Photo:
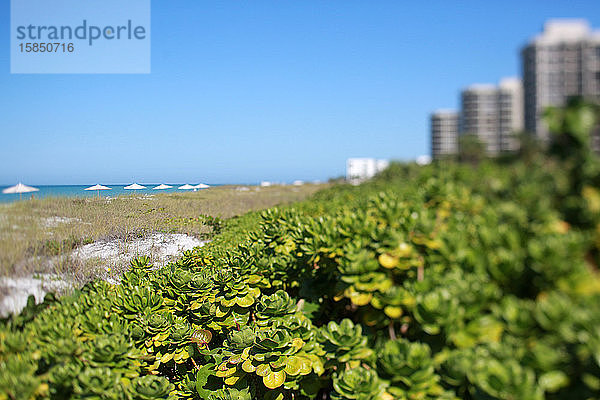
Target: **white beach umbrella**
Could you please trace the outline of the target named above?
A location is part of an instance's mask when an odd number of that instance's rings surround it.
[[[160,185],[153,188],[153,190],[162,190],[172,188],[172,186],[164,184],[160,184]]]
[[[99,198],[99,191],[102,190],[111,190],[111,188],[109,187],[98,184],[95,185],[87,188],[83,189],[87,191],[96,190]]]
[[[183,185],[178,187],[178,189],[185,190],[190,190],[195,188],[195,187],[189,184],[185,184]]]
[[[134,190],[145,189],[146,187],[142,185],[136,184],[138,183],[134,183],[132,184],[123,188],[126,190]]]
[[[193,188],[198,189],[203,189],[210,188],[210,186],[206,184],[201,183],[197,185]]]
[[[22,197],[22,193],[26,193],[38,191],[40,190],[37,188],[25,185],[19,182],[17,185],[10,187],[7,188],[2,191],[2,193],[9,194],[19,193],[20,200]]]

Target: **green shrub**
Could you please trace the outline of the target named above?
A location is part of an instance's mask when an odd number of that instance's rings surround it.
[[[371,182],[357,187],[339,185],[291,207],[276,208],[214,225],[223,232],[206,246],[185,252],[178,261],[157,269],[145,258],[134,260],[118,285],[95,281],[73,294],[37,305],[32,300],[20,316],[9,317],[0,327],[0,398],[195,399],[376,399],[541,399],[600,398],[600,281],[594,263],[598,233],[594,225],[567,223],[561,201],[568,189],[560,162],[530,160],[528,165],[482,163],[476,168],[447,163],[428,166],[395,165]],[[600,217],[600,200],[592,189],[578,204],[593,218]]]

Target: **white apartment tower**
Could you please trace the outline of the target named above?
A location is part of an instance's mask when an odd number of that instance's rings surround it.
[[[431,154],[433,159],[437,159],[458,154],[458,149],[459,121],[460,119],[458,111],[448,110],[437,110],[431,114],[430,118],[431,142]]]
[[[596,101],[600,100],[600,31],[591,31],[586,20],[550,20],[544,26],[543,32],[531,40],[522,50],[522,57],[523,79],[525,98],[525,129],[544,141],[548,140],[548,132],[542,121],[543,112],[546,106],[563,106],[569,96],[581,96]]]
[[[498,90],[496,86],[489,84],[475,84],[464,89],[461,93],[461,103],[462,115],[461,134],[472,134],[477,136],[484,146],[485,152],[489,155],[496,155],[499,153],[498,124]]]
[[[521,81],[516,78],[504,78],[498,85],[486,84],[478,84],[467,87],[461,93],[461,105],[462,109],[460,134],[475,134],[485,147],[486,154],[493,156],[503,153],[518,150],[518,142],[513,134],[523,129],[523,94]]]
[[[501,152],[513,152],[519,149],[519,142],[515,134],[521,132],[524,127],[524,109],[523,86],[520,79],[512,78],[505,78],[500,81],[498,89],[498,133],[499,147]]]

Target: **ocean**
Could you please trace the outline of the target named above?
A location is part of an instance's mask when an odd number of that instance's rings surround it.
[[[84,189],[92,185],[39,185],[35,186],[39,191],[28,193],[23,193],[21,199],[30,199],[32,195],[36,198],[57,197],[80,197],[82,198],[99,196],[97,191],[86,191]],[[143,184],[148,188],[137,190],[125,190],[124,187],[129,185],[103,185],[111,188],[111,190],[101,190],[99,193],[103,198],[137,194],[141,195],[163,193],[183,192],[191,190],[180,190],[176,188],[182,184],[174,185],[172,189],[154,190],[152,188],[160,184]],[[18,201],[20,198],[19,194],[5,194],[1,191],[9,186],[0,186],[0,203],[4,203]],[[210,185],[213,186],[222,186],[220,185]]]

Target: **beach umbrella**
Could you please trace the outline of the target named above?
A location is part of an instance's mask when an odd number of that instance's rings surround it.
[[[98,184],[95,185],[87,188],[83,189],[87,191],[96,190],[99,198],[99,191],[102,190],[111,190],[111,188]]]
[[[193,186],[188,184],[184,184],[184,185],[178,187],[178,189],[185,190],[190,190],[196,188]]]
[[[147,187],[137,184],[138,183],[134,183],[132,184],[123,188],[126,190],[135,190],[144,189]]]
[[[164,184],[160,184],[160,185],[153,188],[153,190],[162,190],[172,188],[172,186]]]
[[[210,186],[206,184],[201,183],[197,185],[193,188],[198,189],[205,189],[210,187]]]
[[[10,187],[6,188],[1,192],[7,194],[15,193],[19,193],[20,200],[22,197],[22,193],[26,193],[38,191],[40,190],[37,188],[25,185],[19,182],[17,185]]]

